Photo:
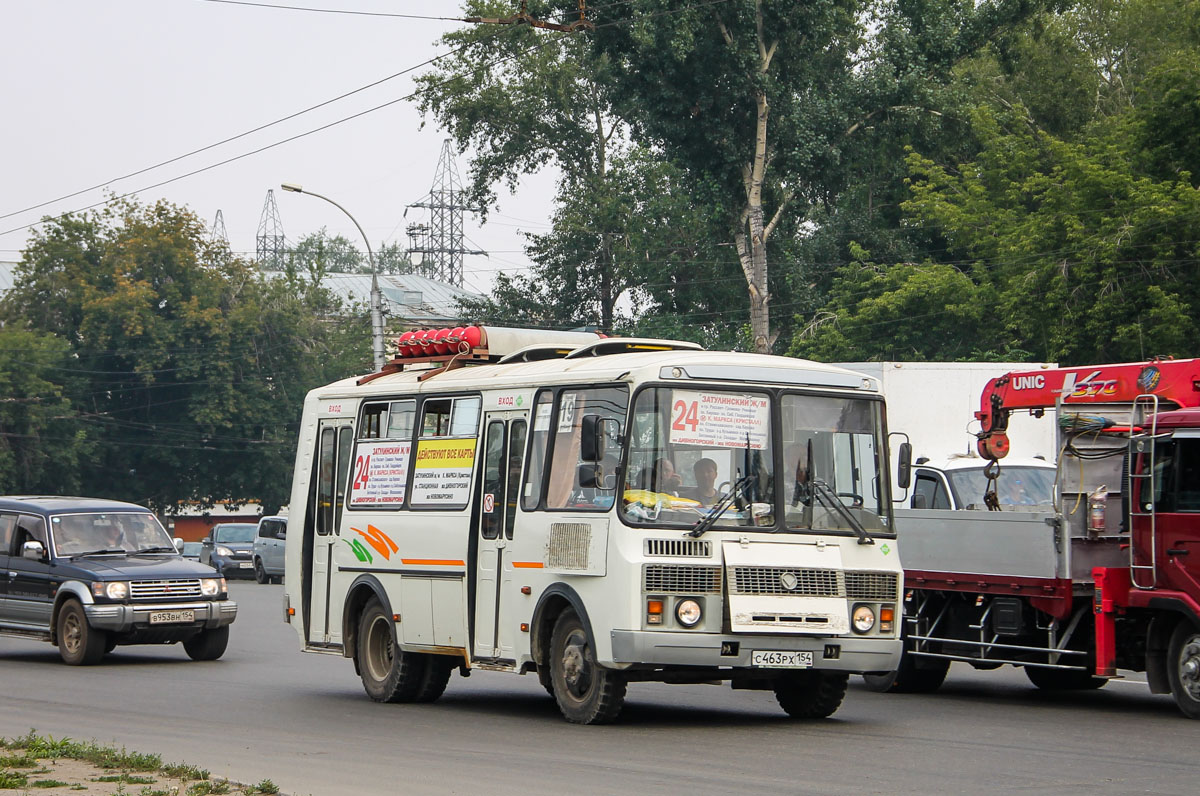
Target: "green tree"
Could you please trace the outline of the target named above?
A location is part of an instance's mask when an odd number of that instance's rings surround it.
[[[770,328],[770,289],[780,282],[771,278],[769,262],[784,255],[807,231],[801,222],[830,217],[842,191],[859,180],[868,165],[888,183],[888,155],[927,120],[941,120],[936,89],[948,82],[954,65],[1002,29],[1030,13],[1037,3],[1024,0],[967,6],[946,1],[882,4],[845,0],[798,4],[784,0],[745,0],[716,4],[682,4],[668,0],[636,0],[599,9],[594,40],[598,52],[610,59],[616,111],[629,120],[638,142],[663,153],[687,174],[691,194],[722,208],[721,230],[735,246],[749,295],[750,324],[755,350],[767,352],[776,339]]]
[[[78,478],[89,492],[167,508],[182,500],[241,500],[257,497],[269,504],[285,502],[301,402],[306,389],[361,368],[368,359],[365,321],[342,319],[330,297],[299,274],[266,283],[249,263],[235,258],[213,259],[204,225],[190,212],[164,202],[146,206],[121,200],[95,212],[46,222],[32,239],[0,311],[7,327],[54,337],[67,347],[79,380],[63,392],[94,444],[94,454],[78,464]]]
[[[1024,112],[998,114],[982,109],[977,113],[976,131],[985,148],[975,161],[948,168],[912,154],[913,198],[905,206],[915,219],[940,228],[948,244],[948,257],[972,262],[996,284],[995,311],[1004,322],[1006,338],[1041,359],[1080,363],[1143,359],[1153,355],[1190,355],[1200,294],[1193,276],[1200,238],[1200,194],[1184,172],[1177,179],[1159,180],[1137,171],[1139,157],[1124,123],[1103,124],[1078,143],[1068,143],[1029,127]]]
[[[80,462],[91,454],[92,446],[83,423],[75,418],[66,391],[75,378],[67,343],[52,336],[18,329],[0,328],[0,384],[5,385],[0,400],[0,494],[76,494],[81,491]]]

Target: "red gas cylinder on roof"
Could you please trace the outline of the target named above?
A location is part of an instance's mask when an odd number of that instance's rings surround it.
[[[436,330],[433,334],[434,347],[436,354],[445,354],[451,352],[451,347],[447,340],[451,331],[448,327]]]
[[[414,334],[413,330],[401,334],[397,340],[397,353],[399,357],[409,356],[409,343]]]
[[[463,327],[463,332],[460,338],[472,349],[477,348],[481,345],[482,337],[482,331],[480,327],[476,326]]]

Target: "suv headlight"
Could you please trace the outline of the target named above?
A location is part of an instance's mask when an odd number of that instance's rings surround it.
[[[200,580],[201,592],[203,596],[210,597],[214,597],[227,592],[227,586],[224,578],[206,578]]]
[[[125,600],[129,594],[129,586],[128,582],[120,581],[112,581],[110,582],[96,582],[92,584],[93,595],[96,597],[105,597],[110,600],[119,601]]]
[[[233,551],[227,547],[218,545],[215,549],[216,554],[225,557],[230,557],[233,555]]]
[[[864,634],[872,630],[876,622],[876,617],[874,609],[870,605],[861,604],[854,607],[852,614],[852,619],[851,623],[855,633]]]

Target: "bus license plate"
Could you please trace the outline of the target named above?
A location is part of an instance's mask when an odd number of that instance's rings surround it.
[[[149,613],[149,624],[189,623],[194,621],[194,610],[178,610],[174,611],[157,611]]]
[[[751,665],[756,667],[779,668],[811,668],[813,664],[813,651],[752,651],[751,656]]]

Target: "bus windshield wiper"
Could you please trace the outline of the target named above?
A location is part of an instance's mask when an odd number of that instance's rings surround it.
[[[824,481],[810,478],[813,494],[816,500],[828,509],[839,515],[842,519],[846,521],[859,537],[859,544],[874,544],[874,540],[861,523],[847,508],[831,487]]]
[[[79,558],[97,555],[108,554],[124,554],[127,552],[122,548],[107,548],[83,552],[75,554],[70,557],[70,560],[74,560]]]
[[[698,520],[688,535],[694,538],[701,536],[714,525],[717,520],[733,503],[741,492],[752,483],[754,476],[749,474],[738,479],[721,497],[712,507],[707,515]]]

